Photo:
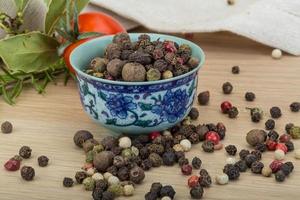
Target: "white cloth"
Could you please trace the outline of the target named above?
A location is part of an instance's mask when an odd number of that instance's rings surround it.
[[[295,55],[300,55],[300,0],[235,0],[235,4],[231,6],[227,4],[227,0],[91,0],[91,3],[105,8],[111,10],[124,17],[135,21],[155,31],[168,32],[204,32],[229,31],[247,37],[264,44],[273,47],[278,48]]]

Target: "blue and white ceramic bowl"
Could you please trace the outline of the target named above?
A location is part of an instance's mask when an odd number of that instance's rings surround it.
[[[177,42],[179,45],[184,43],[190,45],[194,56],[200,59],[199,66],[186,74],[169,79],[150,82],[131,82],[113,81],[94,77],[82,72],[92,59],[97,56],[103,56],[105,47],[112,42],[112,36],[106,36],[94,39],[80,45],[72,52],[70,58],[71,64],[76,72],[82,105],[87,114],[93,119],[102,125],[118,133],[141,134],[164,130],[171,127],[179,122],[186,117],[190,110],[195,96],[198,78],[197,74],[199,69],[203,65],[205,57],[201,48],[195,44],[187,40],[172,36],[159,34],[147,34],[151,36],[151,40],[171,40]],[[140,34],[129,34],[133,42],[136,41]]]

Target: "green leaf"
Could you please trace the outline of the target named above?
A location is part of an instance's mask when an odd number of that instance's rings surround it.
[[[74,35],[76,39],[79,35],[78,19],[78,13],[77,6],[78,5],[74,4],[73,11],[73,16],[74,30]]]
[[[48,9],[45,20],[45,33],[51,35],[55,29],[56,24],[58,23],[61,17],[63,17],[64,14],[66,10],[66,0],[50,0],[49,4]]]
[[[12,99],[11,99],[7,93],[6,89],[4,85],[2,85],[1,90],[1,92],[5,101],[9,104],[12,105],[13,103]]]
[[[11,72],[17,72],[21,71],[26,73],[39,72],[47,69],[59,61],[59,57],[57,53],[57,48],[59,44],[55,39],[47,35],[43,34],[39,32],[29,32],[31,33],[16,35],[18,36],[9,37],[8,39],[0,40],[0,56],[6,65],[7,69]]]
[[[44,0],[44,2],[46,5],[48,7],[51,1],[52,0]]]
[[[85,32],[87,33],[83,33],[79,35],[77,39],[79,40],[93,37],[98,37],[103,35],[103,34],[95,32]]]
[[[14,0],[15,3],[18,11],[23,11],[23,10],[26,6],[29,0]]]
[[[13,101],[19,96],[23,88],[23,80],[19,80],[15,85],[13,89],[10,94],[10,98],[11,97]]]
[[[82,11],[83,8],[88,4],[89,0],[76,0],[76,5],[78,13],[81,11]]]
[[[42,86],[40,86],[37,82],[36,78],[32,75],[31,76],[31,82],[34,87],[39,94],[43,92],[43,90]]]
[[[147,111],[152,110],[152,104],[140,103],[139,102],[139,106],[143,111]]]

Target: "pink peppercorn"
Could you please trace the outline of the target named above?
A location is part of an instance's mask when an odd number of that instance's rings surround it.
[[[276,150],[279,149],[285,152],[286,154],[288,151],[288,150],[287,146],[283,143],[278,143],[276,146]]]
[[[153,131],[155,132],[151,132],[149,135],[150,140],[153,140],[158,137],[161,136],[160,132],[158,131]]]
[[[21,160],[11,159],[7,161],[4,165],[5,169],[9,171],[15,171],[19,170],[21,162],[19,161]]]
[[[82,168],[84,170],[88,170],[90,168],[94,167],[92,163],[85,163]]]
[[[165,41],[164,43],[164,47],[167,52],[171,52],[172,53],[177,51],[176,47],[175,46],[174,42],[169,41]]]
[[[281,167],[283,163],[282,162],[278,160],[274,160],[269,166],[272,170],[272,173],[275,173],[280,170]]]
[[[191,176],[188,180],[188,185],[191,189],[192,188],[198,185],[199,183],[199,177],[195,175]]]
[[[232,107],[232,104],[228,101],[224,101],[223,103],[222,101],[220,108],[221,106],[221,110],[223,113],[227,113]]]
[[[182,174],[187,175],[191,175],[192,171],[192,166],[188,164],[184,165],[181,167]]]
[[[219,142],[220,140],[220,138],[219,134],[214,131],[211,131],[207,132],[205,136],[206,140],[212,141],[216,146]]]
[[[274,151],[276,149],[277,143],[276,141],[272,140],[267,140],[266,143],[267,149],[270,151]]]
[[[291,136],[288,134],[283,134],[279,137],[279,141],[282,143],[285,143],[291,140]]]

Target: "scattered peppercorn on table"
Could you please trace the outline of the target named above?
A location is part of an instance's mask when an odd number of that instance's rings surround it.
[[[226,146],[231,144],[236,146],[238,152],[245,148],[252,149],[246,142],[246,133],[255,128],[264,129],[265,123],[270,117],[269,109],[274,106],[281,107],[282,115],[279,119],[275,119],[277,132],[281,134],[285,133],[285,124],[290,122],[300,126],[300,113],[291,112],[289,106],[293,101],[300,101],[300,57],[285,55],[279,60],[272,59],[271,55],[272,49],[244,38],[227,33],[196,34],[191,39],[202,47],[206,54],[206,63],[199,73],[198,93],[207,90],[211,93],[208,105],[199,105],[197,101],[193,104],[199,109],[200,117],[192,123],[212,123],[223,122],[227,129],[226,136],[222,143]],[[66,87],[60,82],[56,85],[50,86],[45,95],[39,95],[31,88],[27,87],[15,106],[9,106],[0,100],[0,122],[9,121],[13,123],[14,129],[11,134],[0,134],[0,161],[2,165],[10,158],[17,154],[21,146],[29,146],[32,150],[31,158],[22,161],[22,166],[26,165],[31,166],[35,169],[35,176],[33,181],[26,182],[21,178],[20,171],[14,172],[9,172],[4,169],[0,171],[0,200],[26,199],[37,200],[57,199],[64,200],[74,199],[72,200],[92,199],[91,192],[86,192],[80,184],[70,188],[63,187],[63,177],[74,177],[75,172],[81,168],[85,159],[84,151],[75,146],[73,140],[74,133],[82,128],[91,131],[98,140],[110,134],[109,130],[99,126],[87,117],[80,104],[77,88],[74,82],[70,82]],[[215,176],[221,173],[225,164],[230,161],[225,149],[211,153],[204,153],[201,147],[202,142],[192,146],[192,148],[186,155],[190,161],[196,156],[202,159],[202,167],[208,171],[213,178],[213,185],[209,188],[205,188],[203,199],[226,200],[238,199],[249,200],[255,199],[259,194],[264,200],[289,199],[299,199],[298,190],[300,186],[300,160],[294,159],[294,152],[289,153],[285,156],[285,160],[294,162],[295,169],[283,183],[275,182],[274,175],[270,178],[255,174],[250,170],[241,174],[238,180],[230,182],[226,185],[216,185]],[[133,197],[120,197],[119,199],[142,200],[153,182],[160,182],[164,185],[172,185],[176,191],[175,200],[190,199],[188,184],[188,176],[183,176],[179,166],[153,168],[145,173],[146,177],[141,185],[137,185]],[[220,103],[228,100],[240,110],[237,119],[232,119],[221,113]],[[263,119],[258,123],[253,123],[246,107],[261,107],[265,112]],[[267,166],[274,158],[274,152],[265,152],[262,157],[262,162]],[[233,86],[233,92],[228,95],[223,94],[222,85],[226,82],[230,82]],[[38,157],[45,155],[49,158],[49,164],[45,167],[38,167]],[[246,101],[244,96],[246,92],[255,92],[255,101]],[[240,74],[233,74],[231,70],[234,65],[240,66]],[[293,140],[296,149],[300,148],[300,140]],[[192,174],[198,175],[199,171],[194,169]],[[229,152],[236,151],[230,147]],[[222,177],[217,177],[221,183]],[[137,30],[142,32],[146,30]]]

